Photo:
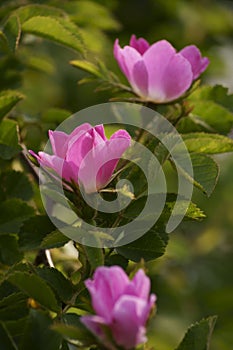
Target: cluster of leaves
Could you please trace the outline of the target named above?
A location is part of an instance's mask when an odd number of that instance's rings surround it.
[[[141,238],[129,244],[113,250],[93,248],[76,244],[79,255],[71,265],[65,261],[59,265],[59,269],[49,266],[49,249],[62,247],[70,240],[56,229],[45,214],[40,200],[36,181],[37,171],[30,165],[25,156],[25,147],[31,146],[30,141],[25,135],[29,118],[19,104],[27,97],[21,91],[24,75],[28,68],[47,72],[52,68],[46,57],[39,57],[31,50],[30,45],[36,46],[40,39],[48,39],[73,50],[78,58],[71,61],[71,65],[86,71],[101,84],[100,89],[105,88],[126,92],[127,96],[132,91],[119,81],[117,76],[108,70],[101,60],[94,62],[90,60],[91,52],[98,50],[93,43],[93,33],[100,38],[96,41],[103,44],[108,40],[103,31],[119,29],[119,25],[106,7],[91,1],[74,1],[69,4],[62,1],[50,1],[53,6],[28,4],[22,8],[16,2],[0,6],[0,12],[3,19],[0,35],[0,66],[1,70],[0,117],[0,264],[1,268],[0,295],[0,342],[3,349],[12,350],[42,349],[53,350],[69,350],[68,344],[78,347],[100,346],[88,331],[80,324],[79,317],[83,312],[92,312],[89,298],[83,282],[100,265],[119,265],[126,269],[132,261],[138,263],[153,260],[164,254],[169,238],[164,228],[177,198],[173,193],[168,194],[166,204],[159,221]],[[208,197],[213,192],[219,173],[218,165],[210,155],[233,151],[233,142],[227,136],[233,125],[232,98],[223,87],[200,87],[184,101],[169,107],[162,106],[168,118],[172,116],[179,132],[183,134],[184,141],[191,154],[194,172],[194,177],[188,179]],[[191,327],[177,350],[191,350],[207,349],[215,318],[209,318]],[[122,214],[122,223],[133,220],[145,203],[146,197],[142,192],[136,195],[132,202]],[[47,110],[43,116],[45,122],[43,128],[53,127],[69,115],[68,111],[56,108]],[[206,215],[192,202],[186,213],[185,220],[200,220]],[[130,168],[120,174],[123,178],[125,174],[137,189],[139,181],[144,190],[145,179],[138,177],[138,173]],[[151,148],[155,155],[161,158],[161,163],[174,163],[160,144],[155,143]],[[99,218],[104,226],[109,219],[106,215]],[[184,198],[180,203],[181,209],[185,202]],[[33,124],[35,120],[34,115],[29,124]],[[186,176],[185,170],[180,168],[181,173]]]

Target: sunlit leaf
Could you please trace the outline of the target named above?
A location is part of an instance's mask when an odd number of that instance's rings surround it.
[[[96,27],[105,30],[115,30],[120,28],[119,24],[115,18],[113,18],[112,14],[107,7],[99,3],[93,1],[85,0],[86,1],[80,0],[82,1],[73,1],[69,4],[64,3],[63,7],[75,22],[80,25],[84,25]]]
[[[67,20],[45,16],[37,16],[30,18],[22,24],[22,30],[29,33],[37,35],[64,45],[73,49],[79,52],[83,52],[83,48],[82,39],[78,29],[73,23]]]
[[[92,63],[92,62],[81,60],[73,60],[69,62],[71,63],[70,64],[75,67],[85,71],[97,77],[101,77],[102,75],[100,71],[97,66]]]
[[[232,105],[233,95],[227,95],[227,89],[220,86],[208,87],[210,86],[204,86],[199,88],[192,94],[190,96],[188,100],[193,108],[192,112],[190,113],[191,125],[189,122],[189,118],[184,118],[179,125],[178,130],[182,132],[203,131],[225,134],[229,133],[233,126],[233,120]],[[198,125],[196,130],[195,125]]]
[[[186,146],[189,152],[200,153],[210,154],[214,154],[228,152],[232,152],[233,150],[233,140],[229,138],[222,135],[216,134],[201,133],[195,132],[197,133],[191,133],[185,134],[182,136]]]
[[[17,15],[21,23],[23,23],[29,19],[36,16],[47,16],[64,18],[66,13],[57,7],[54,7],[46,5],[36,4],[29,4],[31,5],[22,6],[18,8],[14,11],[14,14]]]
[[[7,38],[7,42],[10,49],[10,50],[14,52],[18,47],[20,38],[21,36],[21,26],[20,21],[18,16],[13,14],[13,15],[10,16],[5,23],[3,28],[3,32],[6,38]]]

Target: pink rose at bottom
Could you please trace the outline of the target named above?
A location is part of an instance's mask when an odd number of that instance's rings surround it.
[[[130,147],[131,139],[130,135],[124,130],[117,130],[108,140],[106,136],[103,125],[98,125],[94,127],[87,123],[84,123],[73,130],[70,134],[60,131],[49,131],[49,137],[52,148],[53,154],[48,154],[44,152],[39,152],[37,156],[32,150],[28,152],[35,158],[42,167],[51,169],[60,177],[69,182],[73,181],[82,185],[87,193],[93,193],[103,188],[111,181],[111,177],[123,153]]]
[[[118,266],[102,267],[97,268],[92,279],[86,280],[85,284],[91,295],[92,305],[96,315],[90,315],[82,316],[81,320],[90,331],[97,336],[106,348],[110,349],[114,349],[119,346],[125,349],[133,349],[139,344],[147,342],[146,333],[146,324],[151,311],[155,305],[156,297],[154,294],[150,294],[150,280],[141,268],[136,274],[131,281],[122,268]],[[108,336],[110,332],[111,337]]]

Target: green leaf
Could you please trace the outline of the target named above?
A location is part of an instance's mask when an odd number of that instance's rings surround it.
[[[89,344],[87,336],[87,332],[83,333],[83,327],[81,330],[77,327],[60,323],[61,324],[54,324],[52,327],[53,330],[62,335],[64,339],[71,340],[76,340],[83,344],[87,345]],[[89,332],[88,335],[89,337]]]
[[[60,308],[59,307],[55,296],[52,290],[45,281],[36,275],[23,272],[16,271],[11,274],[7,277],[7,280],[18,287],[21,291],[25,293],[30,297],[36,300],[40,304],[46,308],[55,312],[59,312]]]
[[[14,264],[22,259],[23,257],[22,253],[19,252],[18,244],[16,236],[12,235],[0,235],[0,262],[7,265],[11,265]]]
[[[21,35],[21,26],[20,21],[18,16],[13,14],[13,15],[10,16],[5,23],[3,28],[3,32],[5,36],[7,39],[8,45],[10,50],[14,52],[18,47],[19,42]]]
[[[23,293],[19,292],[11,294],[10,295],[0,300],[0,320],[5,321],[17,320],[24,317],[28,314],[28,309],[27,302],[28,298]]]
[[[20,229],[19,236],[19,245],[21,250],[29,250],[39,248],[43,240],[46,236],[49,233],[53,231],[55,227],[47,216],[38,216],[40,215],[29,218],[27,221],[26,220]]]
[[[4,33],[0,30],[0,48],[4,51],[8,53],[9,49],[8,42],[6,37]]]
[[[21,149],[21,148],[18,143],[17,123],[12,120],[9,120],[5,119],[7,120],[2,120],[0,124],[0,158],[6,159],[7,160],[12,158],[17,154],[18,154]]]
[[[29,309],[27,305],[26,304],[27,310],[27,316],[23,317],[24,318],[16,319],[16,318],[12,320],[6,321],[4,323],[9,333],[11,334],[12,338],[17,340],[18,339],[23,335],[25,330],[25,326],[26,322],[27,322]]]
[[[84,249],[88,260],[91,266],[92,270],[94,270],[99,266],[104,265],[104,257],[102,248],[98,248],[87,246],[84,245]]]
[[[228,88],[220,85],[217,85],[213,86],[202,86],[198,88],[195,92],[193,92],[189,99],[193,101],[200,100],[209,100],[213,101],[218,104],[221,105],[230,110],[233,111],[233,94],[228,94]]]
[[[9,170],[11,171],[3,172],[0,176],[0,197],[2,197],[2,199],[14,198],[18,198],[23,200],[27,200],[31,199],[33,195],[33,191],[32,186],[27,176],[22,172],[17,171],[13,170]],[[2,191],[2,196],[1,194]]]
[[[199,221],[206,217],[206,216],[203,211],[199,208],[198,208],[196,204],[190,201],[189,206],[185,214],[185,219],[190,219],[194,220]]]
[[[62,247],[63,246],[71,240],[63,234],[58,230],[56,230],[46,235],[48,236],[45,236],[42,242],[40,247],[46,249]]]
[[[85,235],[82,240],[83,247],[85,251],[86,256],[89,262],[92,269],[93,270],[94,270],[99,266],[104,265],[104,257],[103,250],[101,246],[101,240],[97,237],[94,234],[91,241],[91,242],[93,246],[89,246],[85,244],[89,242],[90,242],[89,239],[88,235],[86,240]]]
[[[96,2],[87,0],[83,1],[84,0],[74,1],[68,4],[64,2],[63,7],[70,16],[72,20],[79,24],[79,25],[97,28],[104,30],[116,30],[120,29],[120,25],[112,15],[111,11],[108,7]]]
[[[0,284],[0,299],[2,299],[12,294],[13,293],[17,293],[18,291],[17,287],[14,286],[9,282],[5,280],[2,280]]]
[[[29,69],[40,72],[40,73],[44,73],[49,75],[55,73],[55,68],[51,60],[46,56],[39,56],[37,52],[37,56],[33,56],[31,50],[28,50],[28,53],[25,49],[26,52],[25,53],[26,58],[25,59],[25,64]]]
[[[201,133],[197,132],[193,133],[184,134],[182,137],[189,152],[197,153],[212,154],[231,152],[233,151],[233,140],[229,138],[222,135],[206,133],[202,132]]]
[[[22,262],[19,262],[9,268],[6,275],[7,276],[12,273],[17,272],[15,271],[19,272],[33,273],[33,269],[32,265],[30,265],[26,263]],[[12,285],[11,287],[13,287]],[[5,284],[5,281],[4,282]]]
[[[214,189],[216,185],[218,179],[219,173],[219,168],[216,162],[210,157],[204,154],[198,154],[192,153],[190,156],[192,162],[193,170],[193,177],[191,177],[184,169],[186,165],[182,166],[182,159],[179,160],[179,165],[177,168],[186,178],[204,193],[208,196],[210,196]],[[172,165],[175,167],[174,163],[170,160]]]
[[[12,108],[21,100],[24,98],[24,95],[16,91],[12,90],[5,90],[7,91],[2,91],[0,94],[0,120],[8,113],[9,113]]]
[[[18,348],[15,343],[11,336],[7,330],[3,323],[0,323],[0,331],[1,349],[4,350],[18,350]]]
[[[78,309],[83,310],[86,312],[93,313],[93,308],[90,301],[90,296],[88,291],[83,282],[79,284],[79,289],[80,291],[76,299],[74,308],[75,307]]]
[[[42,116],[42,120],[46,122],[59,123],[60,123],[73,114],[69,111],[64,109],[58,108],[51,108],[47,110],[46,110]]]
[[[61,301],[65,302],[69,302],[72,297],[74,290],[72,285],[70,282],[61,272],[54,268],[44,267],[40,268],[37,268],[36,271],[38,275],[50,285],[54,292],[59,297]]]
[[[119,254],[113,254],[111,255],[106,257],[105,260],[105,265],[108,266],[112,266],[116,265],[121,266],[125,271],[128,265],[128,259],[127,259],[123,256]]]
[[[34,209],[26,204],[26,203],[18,199],[9,199],[0,203],[0,233],[18,233],[20,228],[20,227],[24,221],[34,214]]]
[[[70,349],[68,343],[64,340],[63,340],[61,349],[59,350],[69,350]]]
[[[193,94],[191,94],[188,100],[192,103],[193,109],[190,115],[191,120],[196,124],[202,127],[202,130],[206,130],[217,133],[228,134],[233,126],[233,120],[232,105],[233,95],[227,95],[227,89],[223,88],[219,86],[215,87],[205,87],[198,88]],[[184,119],[184,123],[186,123]]]
[[[85,71],[97,77],[101,78],[102,76],[102,75],[99,68],[95,65],[92,63],[88,61],[80,60],[74,60],[70,61],[70,64],[75,67]]]
[[[36,16],[48,16],[64,18],[66,16],[65,12],[60,9],[59,8],[45,5],[33,4],[29,4],[31,5],[22,6],[18,8],[14,11],[14,14],[17,15],[20,20],[21,23],[23,23],[29,19]]]
[[[64,314],[62,318],[63,323],[58,323],[53,325],[52,328],[54,330],[63,336],[64,339],[71,340],[75,340],[79,342],[83,345],[91,345],[95,343],[93,336],[80,321],[80,317],[75,314]]]
[[[177,194],[169,193],[168,192],[166,202],[162,213],[158,221],[159,224],[166,225],[166,224],[172,212],[172,215],[184,217],[184,220],[194,220],[199,221],[206,217],[202,210],[201,209],[197,207],[197,205],[192,202],[191,202],[184,198],[182,199],[178,199],[177,201]],[[176,209],[174,213],[173,210],[176,203]]]
[[[22,24],[22,30],[28,33],[34,34],[41,37],[51,40],[64,45],[82,53],[83,49],[82,39],[77,26],[67,20],[63,19],[50,17],[46,16],[36,16],[31,18],[30,18]]]
[[[210,340],[215,323],[217,318],[216,316],[213,316],[206,319],[201,320],[200,322],[193,325],[189,328],[186,334],[181,343],[176,350],[209,350],[210,344]]]
[[[39,310],[32,310],[31,308],[30,313],[21,341],[21,345],[20,350],[39,350],[43,349],[50,350],[56,350],[60,349],[61,343],[62,341],[61,336],[51,329],[52,321],[50,317],[46,313]]]
[[[116,248],[116,251],[127,259],[137,262],[138,262],[142,259],[146,260],[144,261],[149,261],[157,258],[164,254],[166,245],[164,241],[161,239],[160,234],[155,231],[155,229],[152,229],[146,233],[140,238],[126,245],[122,246]]]
[[[132,200],[130,203],[123,212],[122,216],[128,219],[133,219],[139,216],[139,215],[143,209],[148,199],[148,196],[145,195],[140,197],[135,200]],[[157,202],[162,198],[160,194],[151,194],[149,198],[150,198],[151,202],[152,200],[155,204]],[[142,220],[146,219],[147,217],[151,217],[155,215],[156,211],[156,208],[153,207],[153,209],[151,206],[150,210],[145,218],[143,216]]]

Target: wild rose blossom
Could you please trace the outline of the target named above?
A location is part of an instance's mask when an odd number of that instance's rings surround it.
[[[86,280],[85,284],[91,295],[93,309],[94,309],[97,315],[90,315],[82,316],[81,320],[92,333],[96,335],[107,349],[115,349],[114,345],[120,346],[126,349],[131,349],[142,343],[146,342],[146,324],[150,313],[155,304],[156,296],[153,294],[149,295],[150,291],[150,281],[141,268],[131,281],[121,267],[117,266],[110,267],[101,267],[97,268],[92,279]],[[111,335],[109,340],[109,330]]]
[[[200,75],[207,67],[210,60],[206,57],[202,57],[198,48],[194,45],[187,46],[177,53],[175,49],[168,41],[164,40],[156,42],[150,46],[148,42],[143,38],[138,39],[132,34],[129,46],[121,47],[117,38],[114,45],[114,55],[122,71],[128,80],[134,92],[145,100],[157,103],[163,103],[172,101],[183,95],[190,87],[193,81],[197,79]]]
[[[53,154],[51,155],[44,152],[39,152],[38,155],[31,151],[29,151],[38,161],[42,167],[47,167],[53,170],[62,178],[69,182],[74,181],[82,185],[87,193],[91,193],[103,188],[108,184],[120,158],[126,149],[130,146],[131,138],[129,134],[124,130],[119,130],[114,133],[109,140],[106,138],[103,125],[98,125],[94,127],[87,123],[85,123],[74,129],[70,134],[60,131],[49,131],[49,137],[52,148]]]

